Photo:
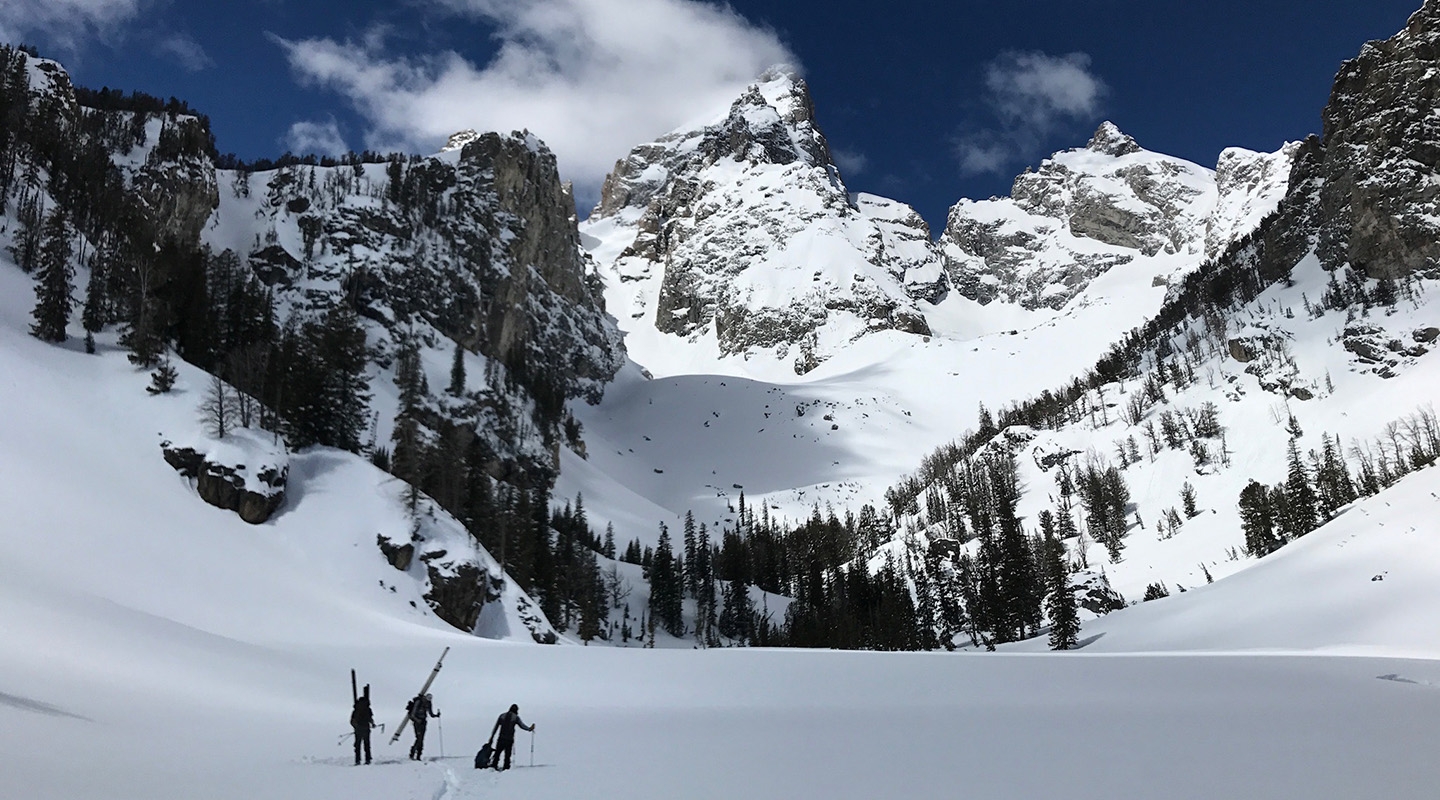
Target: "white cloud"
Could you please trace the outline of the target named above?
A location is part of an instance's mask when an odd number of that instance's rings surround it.
[[[831,154],[843,174],[851,178],[864,172],[869,162],[868,158],[863,152],[832,146]]]
[[[294,123],[281,141],[288,151],[297,155],[315,154],[320,155],[342,155],[350,150],[333,117],[323,121],[299,121]]]
[[[187,34],[174,34],[160,40],[155,47],[158,54],[169,58],[190,72],[199,72],[216,65],[200,44]]]
[[[300,80],[344,94],[370,126],[365,143],[375,149],[435,150],[456,130],[535,131],[557,154],[563,174],[575,181],[581,198],[595,198],[604,175],[633,147],[730,101],[769,65],[795,60],[773,32],[754,26],[727,7],[697,0],[430,0],[438,9],[492,27],[500,46],[490,63],[477,65],[450,51],[421,58],[404,58],[385,53],[382,34],[357,41],[322,38],[294,41],[278,39]]]
[[[42,36],[48,44],[67,50],[76,50],[81,39],[93,36],[105,38],[115,34],[121,26],[132,20],[139,14],[142,0],[0,0],[0,40],[14,42],[29,41]]]
[[[1028,156],[1058,129],[1070,123],[1092,121],[1100,112],[1100,106],[1107,89],[1103,81],[1091,72],[1091,58],[1083,52],[1054,56],[1038,52],[1006,52],[987,65],[985,77],[985,103],[994,117],[994,126],[965,134],[956,143],[962,170],[968,173],[999,172],[1015,161]]]

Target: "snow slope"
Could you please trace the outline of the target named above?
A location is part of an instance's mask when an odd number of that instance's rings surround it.
[[[1089,368],[1124,333],[1157,312],[1171,284],[1198,266],[1208,251],[1246,235],[1283,195],[1294,147],[1272,154],[1227,150],[1217,171],[1145,150],[1108,122],[1085,147],[1056,154],[1015,181],[1015,197],[957,204],[942,239],[933,243],[906,206],[874,196],[847,197],[816,125],[807,89],[790,74],[774,70],[705,127],[683,128],[637,149],[616,165],[598,209],[581,226],[582,238],[605,279],[606,308],[615,316],[634,367],[621,372],[598,406],[572,409],[584,425],[589,465],[567,460],[556,496],[583,494],[598,519],[615,522],[619,536],[654,542],[657,522],[672,524],[689,510],[713,525],[732,519],[741,492],[782,519],[807,518],[815,504],[851,509],[882,502],[884,491],[939,445],[974,427],[980,404],[994,408],[1062,385]],[[893,306],[924,314],[923,332],[847,318],[857,287],[877,287]],[[781,339],[747,339],[721,324],[727,313]],[[761,324],[776,315],[806,317],[805,325]],[[686,302],[703,309],[674,323]]]
[[[808,516],[814,503],[852,507],[881,502],[883,491],[938,445],[973,427],[981,402],[993,408],[1065,383],[1104,354],[1117,333],[1142,323],[1164,301],[1166,276],[1186,267],[1186,256],[1161,255],[1100,276],[1063,310],[1028,310],[1004,303],[978,304],[955,293],[929,314],[935,335],[922,337],[890,331],[871,333],[801,378],[782,361],[720,357],[705,346],[685,347],[677,338],[640,330],[627,333],[627,349],[653,380],[636,369],[622,371],[599,405],[572,407],[584,426],[592,472],[588,478],[562,468],[557,498],[583,491],[588,505],[600,519],[615,519],[618,535],[654,538],[655,523],[681,518],[688,509],[705,521],[724,520],[743,486],[747,499],[769,503],[773,514],[794,519]],[[639,530],[621,529],[622,521],[655,513],[657,507],[667,513]],[[614,499],[634,497],[639,503],[605,514]]]
[[[1434,467],[1412,474],[1378,496],[1362,500],[1343,510],[1336,519],[1228,579],[1156,600],[1088,623],[1083,635],[1100,637],[1086,648],[1095,651],[1312,651],[1329,653],[1403,655],[1434,659],[1440,656],[1440,628],[1434,621],[1440,602],[1440,533],[1434,523],[1440,519],[1440,471]]]

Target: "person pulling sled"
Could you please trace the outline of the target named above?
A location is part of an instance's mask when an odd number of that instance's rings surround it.
[[[508,711],[499,716],[491,732],[490,739],[494,740],[498,731],[499,737],[492,752],[490,767],[499,770],[506,770],[510,769],[514,742],[515,731],[517,727],[524,730],[534,732],[536,725],[526,725],[519,716],[517,704],[512,704]],[[504,767],[500,766],[502,752],[504,757]],[[486,748],[490,747],[491,742],[487,741]]]
[[[427,693],[414,697],[407,705],[407,712],[415,733],[415,739],[409,754],[411,760],[422,760],[424,741],[428,718],[441,716],[439,712],[433,709],[433,696]]]

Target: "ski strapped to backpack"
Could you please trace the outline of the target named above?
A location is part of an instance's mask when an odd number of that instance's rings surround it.
[[[429,676],[416,696],[422,696],[427,693],[442,667],[443,661],[450,648],[447,646],[438,660]],[[397,743],[410,720],[410,711],[411,705],[407,704],[406,714],[390,739],[391,744]]]

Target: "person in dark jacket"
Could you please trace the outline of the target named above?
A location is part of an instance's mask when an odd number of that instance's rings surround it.
[[[362,743],[364,752],[364,764],[371,764],[371,744],[370,737],[371,731],[374,726],[373,715],[368,694],[359,697],[355,701],[350,720],[354,736],[355,764],[359,765],[361,761]]]
[[[407,707],[409,718],[414,728],[415,739],[410,752],[410,759],[415,760],[422,760],[424,740],[429,717],[440,717],[440,712],[433,710],[433,696],[430,694],[418,695],[410,701]]]
[[[499,716],[492,730],[490,737],[493,741],[498,730],[499,737],[494,750],[491,767],[498,770],[510,768],[516,727],[529,731],[535,731],[535,725],[526,725],[521,719],[518,712],[518,705],[512,704],[508,711]],[[504,767],[499,766],[502,752],[504,756]]]

